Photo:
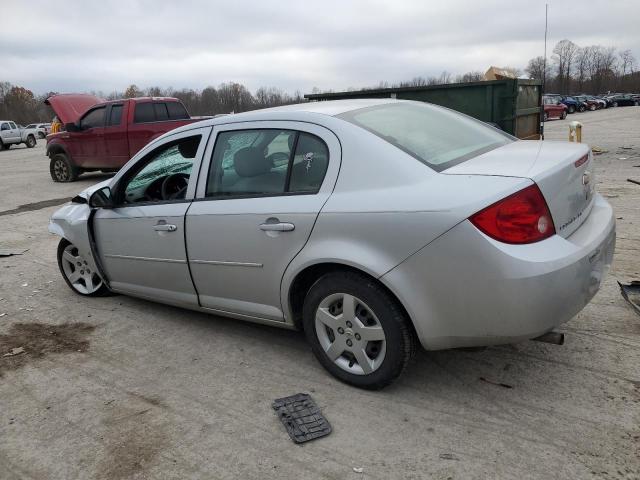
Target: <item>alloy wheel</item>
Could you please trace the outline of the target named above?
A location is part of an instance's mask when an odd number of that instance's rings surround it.
[[[358,375],[367,375],[377,370],[383,363],[386,352],[386,337],[381,324],[372,309],[363,301],[352,295],[341,293],[336,293],[326,297],[320,302],[315,315],[315,328],[317,337],[321,346],[328,358],[344,371]]]
[[[66,162],[60,159],[56,159],[54,163],[54,173],[57,179],[62,182],[66,181],[69,177],[69,170]]]
[[[85,294],[92,294],[101,288],[103,283],[96,271],[92,271],[87,262],[79,253],[77,248],[72,244],[70,244],[64,249],[61,260],[64,273],[72,287],[80,293]]]

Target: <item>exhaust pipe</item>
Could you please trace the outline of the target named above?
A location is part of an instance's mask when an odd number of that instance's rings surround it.
[[[558,332],[550,331],[538,337],[531,339],[535,341],[547,343],[559,345],[564,345],[564,334]]]

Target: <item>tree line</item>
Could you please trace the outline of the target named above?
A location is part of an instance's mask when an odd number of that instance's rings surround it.
[[[614,47],[595,45],[581,47],[570,40],[564,39],[557,43],[553,49],[550,60],[545,62],[545,58],[541,56],[530,59],[525,70],[530,77],[544,81],[545,85],[545,91],[563,94],[574,94],[578,93],[595,94],[603,94],[611,92],[633,93],[640,92],[640,72],[636,71],[637,63],[631,51],[627,49],[619,51]]]
[[[530,59],[524,71],[530,78],[544,80],[545,91],[564,94],[577,93],[597,94],[611,92],[640,92],[640,71],[636,71],[637,63],[630,50],[617,51],[614,47],[596,45],[581,47],[566,38],[556,44],[548,61],[541,56]],[[200,116],[234,112],[238,113],[251,110],[302,102],[306,100],[299,91],[290,94],[276,87],[261,87],[253,93],[240,83],[226,82],[215,87],[209,86],[201,90],[153,87],[141,88],[134,84],[130,85],[122,92],[114,91],[109,93],[90,91],[94,95],[108,100],[144,96],[169,96],[178,98],[184,103],[191,115]],[[22,124],[51,121],[54,113],[43,102],[56,91],[37,95],[27,88],[0,81],[0,119],[9,119]],[[376,85],[360,88],[350,87],[350,91],[372,88],[409,87],[480,81],[484,79],[484,72],[472,71],[457,75],[444,71],[438,76],[418,77],[394,83],[382,81]],[[515,67],[501,67],[515,76],[521,76],[523,71]],[[314,87],[312,93],[331,92]]]

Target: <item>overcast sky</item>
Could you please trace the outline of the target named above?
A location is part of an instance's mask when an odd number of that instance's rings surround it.
[[[58,0],[0,0],[0,80],[22,85],[40,94],[46,91],[123,91],[127,85],[201,88],[229,81],[241,82],[253,91],[261,86],[275,86],[289,92],[308,92],[313,88],[341,90],[350,87],[374,86],[382,80],[394,82],[420,76],[437,76],[444,70],[456,74],[474,70],[484,71],[491,65],[524,67],[529,59],[543,53],[544,1],[538,0],[320,0],[250,0],[201,1],[193,0]],[[640,62],[640,0],[549,0],[549,56],[555,42],[567,37],[582,46],[598,44],[631,50]]]

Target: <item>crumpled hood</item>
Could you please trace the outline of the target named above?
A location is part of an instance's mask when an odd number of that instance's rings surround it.
[[[44,103],[50,106],[63,124],[72,123],[77,122],[84,113],[92,106],[105,101],[105,100],[90,94],[58,94],[47,98]]]

